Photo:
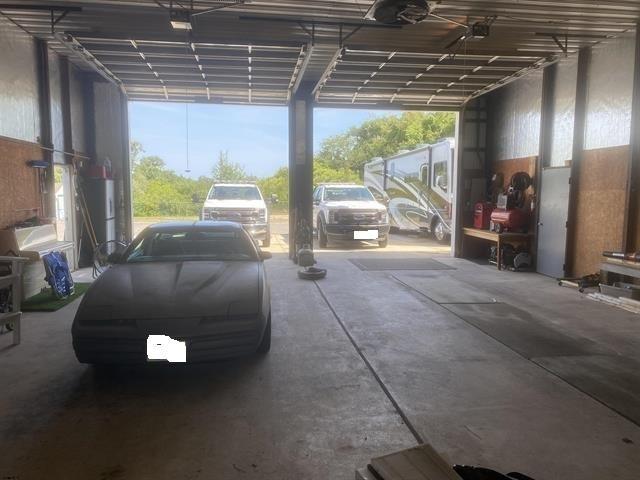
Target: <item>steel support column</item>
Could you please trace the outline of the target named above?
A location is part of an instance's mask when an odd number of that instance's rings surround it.
[[[48,52],[48,48],[46,40],[36,40],[38,72],[39,102],[40,126],[40,138],[39,142],[42,147],[42,159],[48,161],[50,164],[46,171],[46,191],[42,192],[43,198],[43,215],[49,217],[55,216],[55,183],[53,163],[53,146],[52,135],[50,85]]]
[[[588,72],[591,55],[591,47],[581,49],[578,56],[577,78],[576,89],[573,141],[568,208],[567,230],[565,254],[565,275],[574,275],[574,255],[577,239],[576,232],[577,198],[579,188],[579,180],[581,161],[583,156],[586,118]]]
[[[312,199],[313,187],[313,98],[312,91],[315,84],[308,82],[302,82],[291,100],[289,107],[289,258],[295,258],[295,246],[296,226],[303,218],[311,227],[313,211]]]
[[[635,58],[633,85],[632,109],[631,120],[631,155],[628,170],[626,200],[625,205],[625,215],[623,237],[623,251],[630,252],[639,249],[640,211],[640,25],[636,26]]]
[[[128,112],[128,101],[126,95],[122,93],[120,94],[121,102],[121,124],[122,156],[123,160],[122,167],[122,171],[124,195],[124,208],[125,216],[124,220],[125,228],[124,232],[125,240],[129,243],[133,238],[133,224],[132,219],[133,215],[132,198],[132,187],[131,182],[132,168],[130,160],[130,146],[129,135]]]

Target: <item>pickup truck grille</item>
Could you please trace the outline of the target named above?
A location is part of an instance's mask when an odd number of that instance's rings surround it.
[[[336,223],[346,225],[369,225],[378,223],[378,212],[369,210],[339,210],[336,214]]]
[[[209,218],[212,220],[231,221],[243,224],[253,224],[262,221],[260,210],[249,208],[244,209],[238,208],[232,209],[216,208],[215,211],[210,211]]]

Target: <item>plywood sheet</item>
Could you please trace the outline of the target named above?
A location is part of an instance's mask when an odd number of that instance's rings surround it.
[[[573,256],[574,273],[579,276],[598,272],[603,250],[621,250],[625,212],[625,205],[628,164],[630,160],[630,146],[608,148],[585,151],[581,160],[576,207],[576,232]]]
[[[388,455],[372,459],[371,465],[380,476],[386,480],[455,480],[460,478],[449,464],[430,446],[425,444]]]
[[[0,137],[0,228],[4,228],[38,214],[42,216],[41,205],[41,198],[37,171],[26,164],[28,160],[42,159],[41,149],[35,144]]]

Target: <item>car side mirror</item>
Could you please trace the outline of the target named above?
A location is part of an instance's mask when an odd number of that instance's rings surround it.
[[[270,203],[273,204],[277,204],[279,201],[278,196],[275,194],[271,194],[270,197]]]
[[[313,205],[318,206],[320,203],[320,201],[318,200],[314,200],[313,203]]]
[[[267,260],[272,258],[272,253],[268,251],[260,251],[260,258],[262,261]]]

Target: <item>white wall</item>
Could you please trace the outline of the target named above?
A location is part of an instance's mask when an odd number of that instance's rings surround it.
[[[5,19],[0,16],[0,135],[36,143],[40,134],[39,94],[38,79],[37,54],[35,41],[29,36]]]

